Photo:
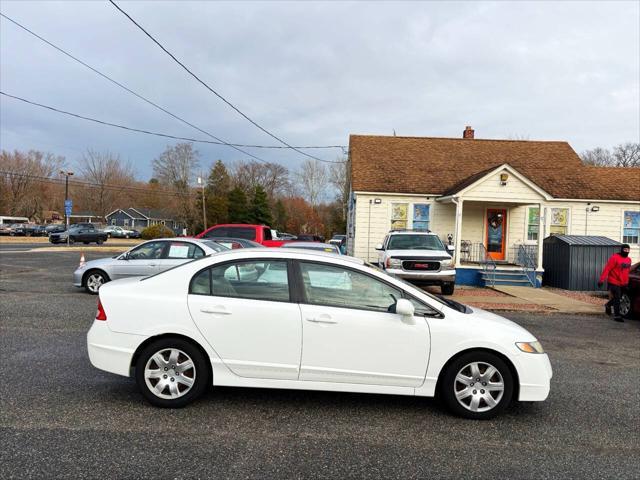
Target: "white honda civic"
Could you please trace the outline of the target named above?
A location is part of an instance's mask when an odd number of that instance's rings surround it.
[[[439,395],[455,414],[481,420],[496,415],[512,401],[543,401],[548,397],[552,372],[548,357],[532,333],[505,318],[430,295],[359,260],[349,257],[291,249],[246,249],[223,252],[192,261],[151,277],[123,279],[104,284],[99,291],[98,313],[88,335],[88,353],[94,367],[123,376],[133,376],[146,399],[158,407],[182,407],[200,396],[210,385],[279,388],[425,396]]]

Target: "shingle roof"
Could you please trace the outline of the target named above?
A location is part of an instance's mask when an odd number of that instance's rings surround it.
[[[489,171],[506,163],[513,167],[541,188],[557,198],[640,201],[640,169],[592,167],[585,167],[576,153],[567,142],[441,138],[350,135],[350,154],[352,173],[352,190],[364,191],[433,194],[442,195],[458,186],[465,186]]]
[[[617,246],[622,245],[621,243],[604,236],[595,236],[573,235],[552,235],[549,239],[545,239],[545,242],[550,241],[560,241],[567,244],[572,245],[599,246]]]

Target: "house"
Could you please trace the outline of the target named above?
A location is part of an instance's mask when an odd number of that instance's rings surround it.
[[[439,138],[350,135],[351,192],[348,219],[349,254],[371,261],[377,261],[375,247],[390,229],[427,229],[437,233],[443,241],[454,245],[458,284],[482,284],[483,272],[489,263],[499,269],[522,267],[525,262],[535,273],[535,284],[540,284],[542,276],[542,239],[555,234],[599,235],[632,245],[631,256],[634,261],[640,260],[640,169],[585,166],[568,142],[476,139],[472,128],[467,126],[461,138]]]
[[[174,231],[178,231],[182,230],[182,224],[164,212],[158,210],[139,208],[127,208],[125,209],[118,209],[106,215],[107,223],[109,225],[140,229],[140,230],[152,225],[161,224],[166,226]]]

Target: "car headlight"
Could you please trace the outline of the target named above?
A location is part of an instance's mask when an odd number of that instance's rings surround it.
[[[389,268],[402,268],[402,260],[398,259],[390,258],[388,258],[386,263],[386,267]]]
[[[528,353],[540,354],[545,353],[539,341],[535,341],[533,342],[516,342],[516,346],[522,351]]]
[[[441,263],[441,267],[449,267],[451,266],[453,262],[452,259],[446,259],[439,262]]]

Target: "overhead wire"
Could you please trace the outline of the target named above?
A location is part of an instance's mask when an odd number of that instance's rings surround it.
[[[344,163],[342,162],[337,162],[320,158],[305,152],[296,147],[291,145],[265,128],[260,125],[223,96],[219,92],[215,90],[191,70],[174,55],[143,27],[125,11],[113,0],[108,1],[149,38],[192,77],[227,105],[252,124],[260,130],[285,146],[305,156],[318,161],[328,163]]]
[[[103,121],[64,111],[18,97],[7,94],[4,95],[39,106],[87,120],[115,127],[147,134],[161,136],[174,139],[228,146],[262,163],[269,163],[269,162],[241,149],[240,147],[249,148],[274,149],[280,149],[291,148],[284,146],[274,146],[243,144],[237,144],[228,142],[199,127],[159,105],[95,68],[21,24],[15,20],[0,12],[0,17],[4,18],[38,39],[112,83],[147,103],[169,115],[179,121],[197,130],[215,140],[211,141],[192,139],[188,137],[177,136],[128,127]],[[324,148],[341,148],[344,152],[345,146],[339,145],[329,145],[327,146],[306,146],[294,147],[299,149],[302,148],[317,149]],[[344,163],[339,161],[329,163]]]

